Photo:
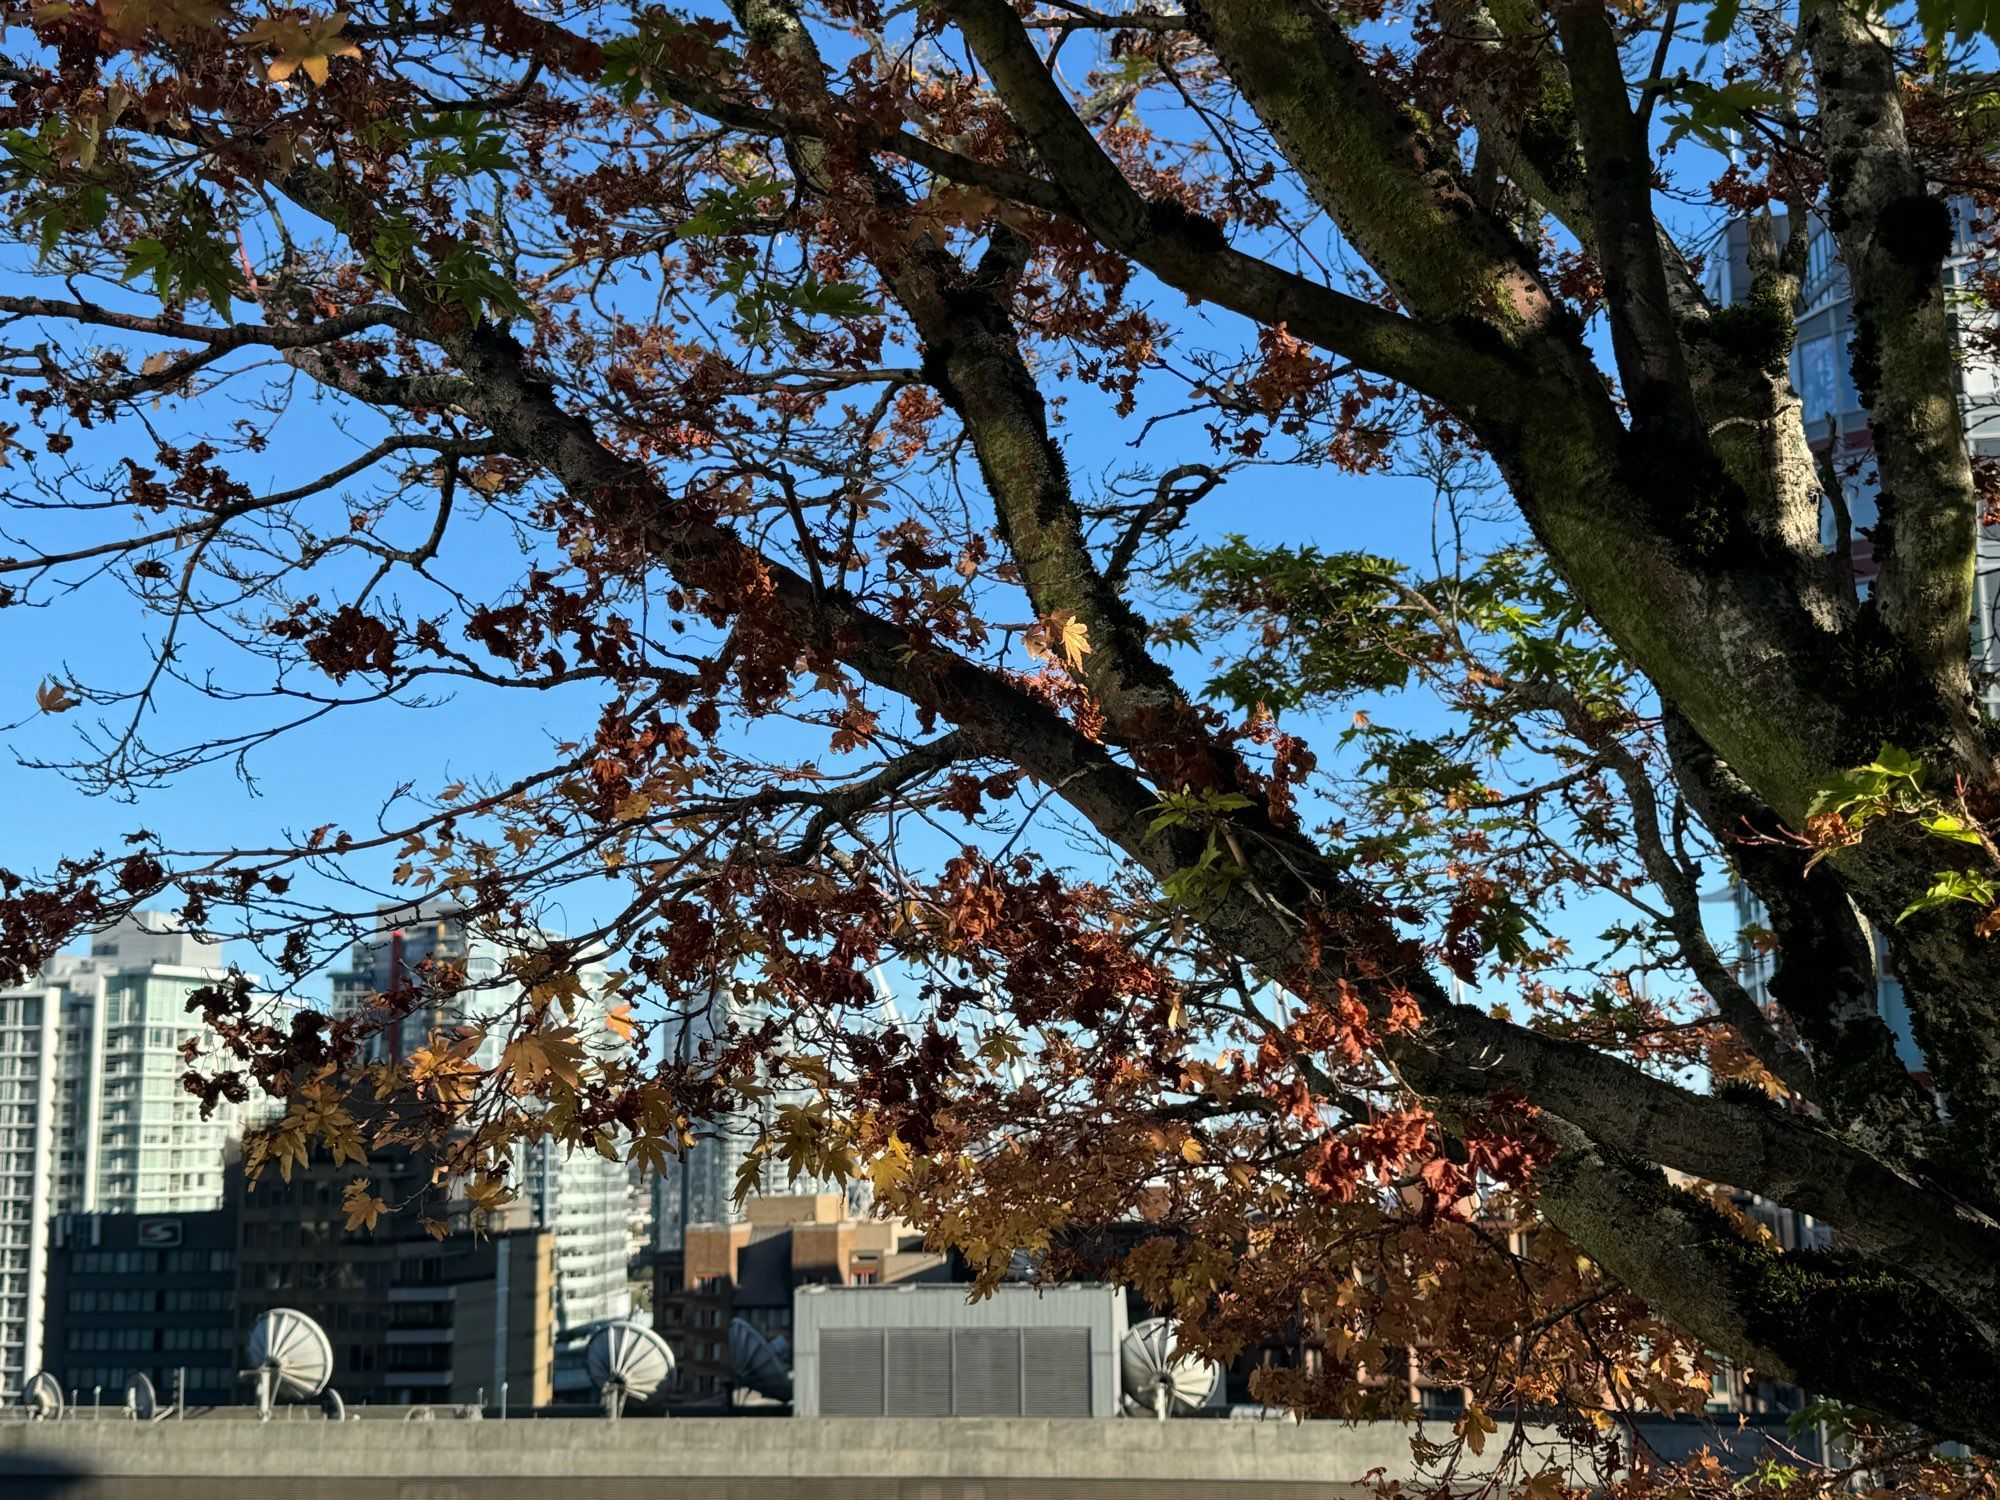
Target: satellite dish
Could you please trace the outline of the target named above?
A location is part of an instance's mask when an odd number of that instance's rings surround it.
[[[606,1414],[615,1420],[621,1415],[627,1399],[647,1400],[665,1385],[674,1372],[675,1362],[671,1349],[654,1330],[633,1321],[614,1321],[604,1326],[591,1339],[584,1353],[588,1378],[600,1390]]]
[[[334,1422],[343,1422],[346,1417],[344,1402],[338,1391],[330,1386],[321,1394],[320,1403],[322,1412],[326,1420]]]
[[[30,1380],[23,1393],[23,1404],[33,1420],[52,1420],[60,1417],[64,1408],[62,1387],[51,1372],[44,1370],[39,1372]]]
[[[793,1381],[778,1341],[772,1341],[741,1316],[732,1319],[729,1329],[729,1343],[733,1379],[736,1384],[774,1400],[790,1402],[793,1397]]]
[[[158,1412],[158,1403],[154,1386],[149,1377],[143,1372],[135,1373],[125,1388],[124,1399],[125,1410],[136,1420],[143,1422],[152,1420]]]
[[[320,1395],[326,1388],[333,1372],[333,1352],[327,1335],[313,1319],[298,1310],[280,1307],[265,1311],[252,1326],[247,1344],[252,1367],[246,1374],[257,1378],[260,1419],[268,1421],[277,1398],[308,1400]]]
[[[1151,1411],[1161,1421],[1175,1415],[1185,1415],[1207,1404],[1218,1388],[1222,1370],[1213,1362],[1181,1353],[1174,1330],[1165,1318],[1152,1318],[1133,1325],[1120,1344],[1120,1359],[1125,1407],[1131,1412]]]

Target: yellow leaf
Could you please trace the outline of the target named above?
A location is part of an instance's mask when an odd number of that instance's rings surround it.
[[[622,1039],[627,1041],[634,1040],[636,1028],[631,1018],[632,1007],[630,1003],[622,1003],[609,1009],[605,1016],[605,1023],[608,1030]]]
[[[350,1232],[365,1229],[373,1231],[380,1216],[386,1209],[386,1204],[372,1192],[368,1178],[356,1178],[349,1183],[344,1194],[342,1207],[346,1216],[345,1229]]]
[[[1496,1430],[1496,1423],[1485,1411],[1475,1404],[1468,1403],[1464,1414],[1454,1426],[1454,1430],[1462,1437],[1475,1457],[1483,1454],[1487,1436]]]
[[[1065,661],[1073,671],[1080,671],[1084,658],[1093,649],[1089,641],[1087,626],[1067,610],[1056,610],[1029,629],[1024,638],[1024,644],[1032,657],[1052,662]]]
[[[473,1176],[466,1184],[466,1196],[478,1210],[491,1213],[513,1201],[515,1193],[496,1179],[486,1174],[480,1173]]]
[[[330,75],[331,62],[337,58],[361,58],[359,45],[339,37],[349,18],[343,14],[316,16],[270,17],[249,28],[240,39],[242,45],[274,53],[265,63],[265,76],[273,83],[283,83],[301,70],[317,86],[324,86]]]
[[[526,1092],[552,1078],[573,1089],[579,1085],[583,1053],[572,1028],[559,1028],[549,1031],[523,1033],[507,1046],[502,1055],[502,1068],[515,1074],[515,1093]]]

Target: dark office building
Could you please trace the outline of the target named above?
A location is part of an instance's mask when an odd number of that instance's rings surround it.
[[[320,1163],[295,1171],[287,1183],[271,1172],[247,1191],[240,1162],[230,1167],[228,1193],[241,1215],[235,1332],[240,1347],[256,1317],[272,1307],[291,1307],[315,1319],[328,1334],[335,1361],[333,1384],[348,1404],[415,1405],[479,1402],[496,1407],[504,1383],[510,1409],[545,1404],[552,1400],[554,1236],[531,1225],[523,1208],[475,1233],[458,1221],[443,1239],[433,1239],[411,1209],[383,1215],[373,1230],[345,1230],[341,1201],[346,1184],[365,1169],[382,1199],[392,1204],[409,1202],[428,1181],[429,1170],[405,1152],[381,1153],[364,1168]]]
[[[173,1401],[184,1379],[185,1398],[193,1407],[238,1400],[240,1359],[235,1331],[236,1214],[223,1209],[177,1215],[63,1213],[54,1220],[49,1252],[43,1362],[69,1395],[89,1406],[98,1387],[106,1404],[118,1404],[133,1373],[146,1373],[162,1401]]]

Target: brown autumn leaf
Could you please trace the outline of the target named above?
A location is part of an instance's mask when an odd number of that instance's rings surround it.
[[[373,1231],[381,1214],[386,1211],[387,1205],[373,1193],[368,1178],[356,1178],[349,1183],[343,1197],[342,1208],[345,1215],[345,1228],[349,1233],[364,1229]]]
[[[77,707],[81,700],[70,694],[66,685],[52,680],[46,680],[37,688],[36,699],[39,709],[44,713],[59,714]]]

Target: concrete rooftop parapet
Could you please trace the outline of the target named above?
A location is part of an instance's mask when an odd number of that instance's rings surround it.
[[[1398,1424],[1022,1419],[688,1419],[611,1421],[579,1419],[427,1422],[280,1420],[264,1424],[213,1421],[0,1423],[0,1493],[31,1474],[33,1489],[50,1496],[140,1495],[170,1480],[202,1481],[201,1494],[236,1494],[235,1481],[255,1481],[264,1496],[301,1493],[375,1495],[381,1481],[429,1480],[427,1495],[503,1481],[499,1490],[470,1488],[465,1493],[498,1493],[532,1481],[537,1493],[553,1494],[548,1481],[627,1479],[671,1480],[676,1494],[703,1477],[721,1494],[720,1481],[763,1481],[772,1495],[861,1494],[854,1481],[880,1481],[872,1494],[992,1495],[1084,1493],[1109,1485],[1109,1492],[1256,1493],[1332,1496],[1362,1494],[1356,1481],[1378,1467],[1399,1478],[1411,1472],[1409,1429]],[[585,1483],[572,1500],[611,1492]]]

